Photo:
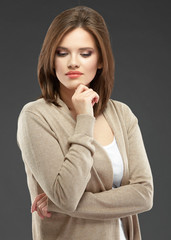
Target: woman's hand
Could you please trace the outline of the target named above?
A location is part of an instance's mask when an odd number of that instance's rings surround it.
[[[48,198],[46,194],[44,193],[40,194],[35,198],[35,199],[32,205],[31,209],[31,213],[34,213],[32,212],[37,211],[38,215],[43,219],[46,217],[50,218],[51,217],[51,213],[47,211],[48,203]]]
[[[80,114],[90,114],[88,115],[94,116],[93,109],[94,104],[99,102],[99,95],[94,91],[86,86],[82,84],[80,84],[76,90],[72,97],[72,101],[75,111],[77,115]]]

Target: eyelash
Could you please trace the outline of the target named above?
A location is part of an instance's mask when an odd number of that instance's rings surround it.
[[[67,53],[58,51],[56,51],[57,56],[58,56],[62,57],[67,55]]]
[[[56,52],[57,56],[62,57],[64,57],[68,55],[68,53],[66,52],[60,52],[60,50],[57,50]],[[87,53],[81,53],[80,55],[85,58],[91,56],[92,52],[90,51]]]
[[[87,53],[82,53],[81,56],[86,57],[88,57],[92,55],[92,52],[90,51]]]

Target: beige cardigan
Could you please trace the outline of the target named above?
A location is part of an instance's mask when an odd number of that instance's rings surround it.
[[[125,234],[129,240],[140,240],[141,237],[137,214],[151,209],[153,201],[153,185],[152,176],[137,119],[130,109],[126,104],[116,101],[110,99],[106,109],[103,114],[113,131],[124,163],[124,172],[121,187],[112,189],[113,177],[113,172],[111,162],[103,147],[93,138],[93,129],[95,118],[86,114],[78,115],[76,121],[72,117],[68,108],[62,100],[58,97],[58,102],[62,107],[56,107],[55,105],[46,103],[44,99],[40,99],[25,105],[20,114],[18,122],[17,141],[21,150],[27,176],[28,187],[31,195],[31,201],[33,201],[37,195],[44,191],[47,195],[49,199],[48,206],[48,210],[52,212],[52,217],[42,220],[35,211],[32,216],[33,240],[119,240],[119,224],[118,218],[122,218]]]

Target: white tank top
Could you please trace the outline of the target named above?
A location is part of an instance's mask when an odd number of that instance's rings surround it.
[[[119,187],[121,183],[123,176],[123,161],[117,145],[115,137],[112,143],[106,146],[103,146],[103,147],[106,151],[111,161],[113,170],[113,188]],[[120,235],[120,240],[126,240],[126,238],[123,229],[122,221],[119,218]]]

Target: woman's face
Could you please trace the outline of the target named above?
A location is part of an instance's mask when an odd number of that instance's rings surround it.
[[[56,75],[60,82],[60,89],[66,88],[72,90],[76,89],[80,84],[84,84],[84,85],[88,86],[95,76],[97,71],[97,68],[101,68],[101,65],[99,63],[99,55],[94,38],[90,33],[81,28],[77,28],[66,34],[60,43],[57,49],[55,57],[55,67]]]

